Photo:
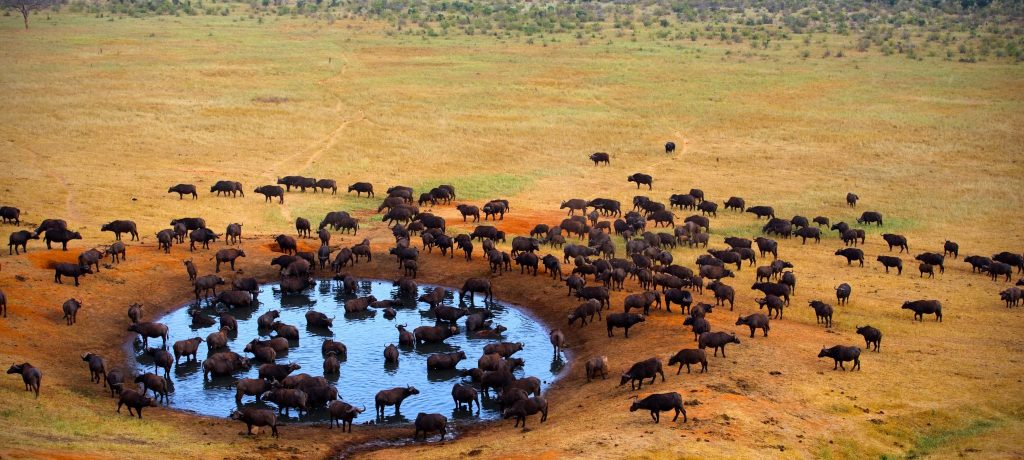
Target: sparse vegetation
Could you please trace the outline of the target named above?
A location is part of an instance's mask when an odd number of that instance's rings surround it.
[[[98,226],[117,217],[138,222],[144,241],[129,244],[130,262],[104,272],[111,283],[87,281],[82,289],[53,285],[46,263],[74,260],[76,252],[45,251],[34,241],[27,256],[3,256],[1,282],[13,316],[0,322],[0,347],[7,357],[47,366],[40,400],[27,399],[17,379],[0,379],[2,448],[14,456],[164,456],[179,457],[332,456],[376,433],[358,425],[352,438],[325,434],[322,427],[287,426],[278,440],[245,438],[228,422],[157,409],[142,422],[114,416],[113,405],[87,378],[73,347],[94,345],[89,336],[67,336],[48,347],[28,335],[37,328],[56,334],[55,309],[64,298],[82,293],[96,306],[78,329],[123,339],[122,323],[99,323],[99,317],[125,317],[120,298],[144,288],[153,309],[178,305],[184,287],[180,248],[163,258],[151,236],[172,216],[204,215],[219,232],[228,222],[243,222],[249,274],[264,273],[268,235],[292,231],[296,216],[318,219],[327,211],[350,210],[366,224],[357,237],[335,235],[332,245],[365,238],[394,242],[374,211],[380,199],[291,192],[283,205],[267,204],[249,191],[286,173],[333,178],[342,186],[358,181],[418,187],[452,183],[461,203],[508,197],[513,209],[499,225],[513,236],[564,218],[561,199],[607,196],[629,203],[636,191],[624,177],[638,171],[654,175],[653,199],[699,187],[718,203],[733,194],[775,208],[781,217],[822,215],[851,222],[868,207],[886,213],[886,227],[867,227],[869,255],[885,252],[878,232],[905,232],[915,255],[956,238],[963,256],[1019,248],[1024,113],[1021,2],[800,1],[752,7],[742,2],[535,3],[370,1],[116,2],[73,1],[37,13],[28,32],[17,15],[1,16],[0,153],[2,204],[20,204],[26,224],[62,217],[85,235],[74,249],[110,243]],[[974,453],[992,457],[1017,455],[1024,411],[1017,395],[1022,371],[1003,356],[1018,347],[1015,316],[992,293],[996,285],[957,260],[933,280],[923,280],[909,267],[902,276],[886,275],[870,259],[867,268],[849,268],[835,256],[836,232],[824,231],[821,245],[782,240],[780,256],[799,266],[800,286],[784,321],[772,324],[772,337],[732,350],[705,375],[680,377],[654,389],[684,393],[692,423],[653,428],[628,415],[627,393],[601,381],[581,385],[583,358],[608,353],[614,371],[629,361],[693,344],[677,313],[658,312],[639,334],[610,348],[600,327],[582,331],[564,381],[552,387],[552,419],[540,429],[469,429],[455,442],[374,453],[378,456],[587,456],[597,442],[608,456],[765,456],[787,454],[841,458]],[[541,318],[564,322],[564,285],[513,273],[502,277],[496,293],[534,308]],[[887,333],[881,354],[864,356],[863,372],[843,374],[812,358],[823,342],[862,344],[851,328],[870,322]],[[246,198],[183,200],[163,192],[183,180],[203,188],[222,178],[244,182]],[[829,333],[817,326],[808,299],[829,296],[840,280],[854,285],[853,300],[835,311],[837,326]],[[454,285],[485,271],[480,264],[446,265],[434,252],[421,267],[425,281]],[[751,216],[720,210],[711,228],[712,248],[728,235],[753,236],[763,224]],[[941,298],[949,310],[943,324],[913,323],[898,307],[910,296]],[[737,310],[749,313],[752,269],[744,267],[737,279]],[[394,258],[375,256],[364,276],[392,277]],[[585,158],[591,151],[611,152],[611,165],[596,167]],[[677,248],[675,259],[688,264],[705,249]],[[455,228],[472,229],[448,207],[438,208]],[[863,203],[853,211],[841,199],[848,190],[860,193]],[[711,317],[716,329],[731,327],[731,312]],[[65,376],[49,370],[69,362],[77,366]],[[663,154],[667,139],[679,144],[675,157]],[[120,341],[110,347],[108,361],[116,362]],[[624,431],[632,443],[615,444]]]

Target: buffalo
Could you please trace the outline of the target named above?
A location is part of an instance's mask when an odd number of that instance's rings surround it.
[[[275,197],[277,197],[279,201],[279,204],[283,204],[285,189],[279,186],[273,185],[265,185],[256,188],[253,192],[265,195],[265,202],[269,202]]]
[[[165,254],[169,254],[171,246],[175,240],[175,235],[173,229],[165,229],[157,233],[156,236],[158,244],[158,249],[163,249]]]
[[[166,402],[169,401],[170,384],[170,380],[152,373],[146,373],[135,378],[134,381],[137,384],[142,384],[143,391],[143,395],[152,390],[158,401],[163,400]]]
[[[263,400],[275,403],[278,407],[279,414],[282,413],[286,415],[290,412],[290,408],[296,408],[301,418],[303,412],[308,412],[309,406],[309,397],[305,392],[299,389],[285,388],[273,388],[261,396]]]
[[[247,407],[231,413],[231,419],[241,421],[247,425],[247,435],[253,436],[252,426],[260,427],[267,426],[271,427],[273,437],[278,437],[277,422],[277,418],[272,410]]]
[[[820,243],[821,233],[819,228],[815,227],[809,227],[805,226],[798,229],[793,232],[795,236],[801,237],[802,241],[802,244],[806,244],[806,240],[809,238],[814,239],[816,243]]]
[[[195,337],[190,339],[176,341],[172,346],[175,362],[176,365],[181,356],[186,357],[186,363],[190,360],[189,355],[192,361],[197,361],[197,356],[199,344],[203,342],[203,339],[199,337]]]
[[[505,419],[514,417],[516,420],[515,428],[522,422],[524,430],[526,427],[526,417],[537,413],[541,413],[540,423],[547,421],[548,411],[548,404],[546,400],[540,396],[536,396],[528,399],[519,400],[503,411],[502,415]]]
[[[743,198],[732,196],[724,204],[724,209],[735,209],[741,212],[744,212],[746,208],[745,205],[745,201]]]
[[[189,234],[190,242],[190,252],[195,250],[195,243],[200,242],[203,249],[209,249],[209,243],[212,241],[216,241],[221,235],[217,234],[208,228],[200,228],[195,230],[194,230]]]
[[[613,328],[623,328],[625,331],[625,337],[628,338],[628,330],[633,326],[639,323],[645,322],[646,318],[642,315],[629,313],[613,313],[606,317],[607,331],[608,337],[613,337]]]
[[[429,414],[420,412],[417,416],[414,422],[415,431],[413,441],[417,440],[420,432],[423,432],[424,441],[426,441],[427,433],[437,431],[443,440],[446,433],[446,427],[448,421],[446,417],[440,414]]]
[[[994,261],[982,268],[982,270],[988,272],[992,280],[996,281],[999,276],[1005,276],[1005,281],[1010,281],[1010,278],[1013,272],[1013,267],[1010,265],[1002,262]]]
[[[754,333],[756,329],[762,329],[764,337],[767,337],[770,328],[769,319],[766,315],[757,313],[746,316],[739,316],[735,324],[736,325],[747,325],[750,330],[750,338],[754,338]]]
[[[648,185],[649,189],[652,189],[653,178],[649,175],[640,173],[636,173],[627,177],[627,181],[636,183],[638,189],[643,185]]]
[[[770,218],[775,218],[774,209],[769,206],[752,206],[747,208],[745,212],[753,214],[759,219],[763,217]]]
[[[367,182],[357,182],[352,184],[348,187],[347,192],[356,191],[357,193],[357,197],[362,195],[362,193],[366,193],[368,197],[374,197],[374,192],[372,184]]]
[[[453,325],[444,327],[440,326],[420,326],[414,329],[413,333],[417,343],[440,343],[458,332],[458,327]]]
[[[814,309],[816,317],[816,323],[825,325],[825,327],[831,327],[832,323],[833,307],[818,300],[813,300],[809,302],[809,306]]]
[[[674,194],[669,197],[670,206],[674,208],[674,207],[678,207],[681,209],[696,209],[696,199],[692,195],[686,194]],[[727,210],[730,206],[726,206]]]
[[[876,260],[881,263],[885,268],[886,273],[888,273],[890,268],[896,268],[899,274],[901,275],[903,266],[902,260],[898,257],[892,256],[887,256],[879,255]]]
[[[869,325],[863,327],[859,326],[856,327],[856,333],[863,336],[866,342],[866,346],[869,351],[872,349],[872,345],[874,345],[874,351],[878,353],[882,336],[882,331]]]
[[[106,250],[106,254],[111,256],[112,263],[118,263],[121,261],[126,260],[126,247],[124,243],[118,241],[110,245]]]
[[[105,382],[111,393],[111,397],[121,394],[125,381],[125,376],[123,370],[115,369],[106,373]]]
[[[14,364],[8,369],[7,374],[17,374],[21,375],[25,387],[25,391],[34,391],[36,397],[38,400],[42,375],[41,371],[37,368],[26,362],[21,364]]]
[[[672,420],[674,423],[681,413],[684,417],[684,423],[688,421],[681,395],[675,391],[670,393],[654,394],[648,396],[639,401],[635,396],[629,411],[634,412],[641,409],[650,411],[652,419],[657,423],[660,423],[660,412],[673,410],[675,414]]]
[[[66,251],[68,242],[77,239],[83,239],[79,232],[70,231],[66,229],[50,229],[45,232],[43,239],[48,249],[52,249],[51,243],[61,243],[62,247],[62,250]]]
[[[959,246],[957,243],[952,241],[946,240],[944,243],[944,255],[952,255],[954,258],[958,258]]]
[[[854,364],[850,371],[860,369],[860,358],[861,348],[854,346],[847,346],[838,345],[828,348],[823,347],[819,353],[818,358],[826,357],[831,358],[835,361],[834,370],[839,368],[845,371],[845,367],[843,366],[843,362],[853,360]]]
[[[991,259],[1017,268],[1017,273],[1024,271],[1024,255],[1004,251],[998,254],[993,255]]]
[[[28,240],[39,239],[38,235],[25,230],[19,230],[10,234],[9,239],[9,254],[20,254],[17,247],[21,246],[23,252],[27,252],[27,244]]]
[[[209,297],[211,290],[214,296],[216,296],[216,286],[221,285],[225,285],[226,283],[223,278],[216,275],[205,275],[196,278],[193,282],[193,288],[197,302],[201,299],[200,292],[204,293],[203,294],[202,298]]]
[[[314,184],[313,188],[314,192],[319,188],[321,192],[325,193],[327,189],[332,189],[332,195],[336,194],[337,190],[337,182],[332,179],[318,179]]]
[[[594,162],[595,166],[597,166],[601,163],[605,163],[606,165],[610,165],[610,157],[608,153],[602,152],[595,152],[589,156],[589,159]]]
[[[473,294],[477,293],[484,294],[484,301],[493,300],[493,294],[491,282],[485,278],[470,278],[465,281],[463,286],[459,293],[459,302],[462,302],[467,294],[469,295],[472,303],[474,298]]]
[[[125,389],[120,393],[117,409],[118,414],[122,406],[127,406],[130,417],[137,414],[138,418],[142,419],[142,407],[158,407],[157,401],[152,398],[147,397],[143,394],[133,389]],[[132,413],[134,408],[135,414]]]
[[[2,218],[3,223],[12,223],[15,225],[20,225],[20,214],[21,212],[19,208],[8,206],[2,206],[0,209],[0,218]]]
[[[55,283],[63,284],[62,277],[66,276],[74,278],[75,286],[79,286],[79,277],[93,273],[91,268],[77,264],[69,263],[58,263],[54,265],[55,274],[54,279]]]
[[[103,259],[104,253],[96,249],[90,249],[83,252],[78,256],[78,262],[80,266],[89,267],[95,265],[97,274],[99,271],[100,263]]]
[[[427,368],[430,370],[453,369],[458,365],[459,361],[466,359],[466,354],[462,350],[457,352],[449,353],[438,353],[430,355],[427,360]]]
[[[843,283],[836,287],[835,288],[837,300],[837,303],[841,305],[848,303],[849,298],[852,292],[852,289],[850,285],[846,283]]]
[[[763,237],[758,237],[754,239],[756,244],[757,244],[761,257],[765,257],[765,253],[771,253],[776,260],[778,256],[777,249],[777,242],[771,239]]]
[[[734,333],[718,332],[703,332],[698,339],[698,345],[699,349],[704,349],[709,346],[713,347],[715,351],[714,356],[717,356],[718,350],[721,349],[723,354],[723,358],[726,357],[725,350],[726,345],[730,343],[740,343],[739,339]]]
[[[383,418],[386,406],[395,406],[395,414],[400,414],[400,407],[403,401],[410,396],[419,394],[419,390],[414,387],[408,386],[406,387],[396,387],[391,389],[379,391],[375,397],[375,403],[376,413],[378,417]]]
[[[230,265],[231,270],[235,270],[235,260],[240,257],[246,257],[244,250],[231,248],[218,250],[215,255],[216,263],[216,267],[215,272],[219,272],[220,263],[226,263]]]
[[[914,320],[920,319],[923,323],[923,316],[926,314],[935,314],[938,322],[942,322],[942,304],[937,300],[918,300],[914,301],[905,301],[900,309],[911,310],[914,312]]]
[[[503,342],[499,343],[486,344],[483,350],[484,354],[488,354],[495,353],[505,358],[507,358],[524,348],[524,344],[520,342],[513,343],[507,342]]]
[[[260,365],[258,369],[258,378],[281,382],[293,372],[302,368],[299,364],[293,362],[288,364],[281,364],[269,363]]]
[[[859,261],[861,267],[865,266],[864,265],[864,254],[862,250],[858,248],[845,248],[836,250],[835,255],[842,256],[846,258],[848,262],[848,266],[852,264],[853,261]]]
[[[718,204],[714,202],[708,201],[702,201],[697,207],[702,213],[702,215],[709,215],[717,217]]]
[[[753,300],[759,305],[760,309],[767,308],[769,317],[780,319],[782,318],[784,303],[782,299],[774,295],[767,295],[763,298],[757,298]],[[773,314],[773,309],[775,312],[774,317]]]
[[[467,410],[471,412],[473,408],[473,403],[476,403],[478,414],[480,410],[480,405],[479,396],[477,390],[471,386],[457,383],[453,386],[451,394],[456,406],[456,410],[462,410],[463,404],[467,405]]]
[[[484,215],[484,219],[485,221],[489,219],[496,220],[500,219],[503,220],[505,213],[509,211],[509,207],[506,200],[492,200],[484,205],[482,208]]]
[[[678,366],[677,375],[681,374],[681,370],[684,364],[687,368],[689,374],[691,370],[691,364],[702,364],[701,372],[703,373],[707,371],[708,364],[705,351],[702,349],[682,349],[670,358],[668,362],[669,366],[676,364],[680,365]]]
[[[90,373],[90,383],[103,383],[105,389],[106,385],[106,373],[105,364],[103,358],[95,353],[90,352],[82,355],[82,360],[87,363]]]
[[[223,193],[226,197],[229,192],[233,198],[239,194],[240,194],[244,197],[243,185],[239,182],[229,181],[225,181],[218,181],[211,187],[210,192],[212,193],[216,192],[216,195],[219,196]]]
[[[82,302],[72,298],[63,303],[62,307],[63,315],[64,313],[63,319],[65,319],[68,326],[71,326],[75,324],[77,320],[77,313],[82,307]]]
[[[173,186],[168,189],[167,193],[179,193],[179,199],[183,199],[183,195],[192,195],[194,200],[198,198],[197,190],[196,186],[191,184],[178,184]]]
[[[34,233],[37,236],[49,230],[67,230],[67,224],[65,220],[59,219],[44,219],[42,223],[38,226]]]
[[[915,259],[921,262],[932,265],[940,267],[940,273],[944,273],[944,256],[941,254],[926,252],[916,256]]]
[[[287,192],[293,186],[300,189],[304,193],[307,188],[314,188],[315,192],[316,183],[316,179],[300,176],[286,176],[282,178],[278,177],[276,184],[281,185],[285,185]]]
[[[328,406],[328,411],[330,416],[329,429],[333,426],[339,426],[344,433],[346,424],[347,424],[349,433],[351,433],[352,425],[352,421],[361,413],[365,411],[365,406],[361,408],[357,408],[345,402],[334,400]],[[340,426],[338,423],[339,419],[341,422]]]
[[[114,233],[116,241],[121,241],[121,233],[127,233],[131,235],[131,240],[138,240],[139,238],[135,222],[128,220],[116,220],[102,225],[101,231],[109,231]]]
[[[895,247],[900,247],[900,253],[905,251],[909,252],[909,248],[906,237],[902,235],[885,233],[881,235],[888,245],[890,251]]]
[[[857,222],[861,224],[867,224],[874,223],[878,226],[883,226],[883,219],[881,214],[877,212],[871,211],[867,211],[862,213],[861,217],[857,219]]]

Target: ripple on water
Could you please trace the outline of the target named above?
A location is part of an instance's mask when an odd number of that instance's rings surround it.
[[[280,321],[298,327],[301,338],[275,361],[280,364],[297,362],[302,368],[294,373],[307,373],[314,376],[323,375],[322,341],[329,338],[343,342],[348,348],[347,358],[342,361],[340,374],[326,377],[338,389],[341,399],[356,406],[366,405],[367,410],[355,423],[373,420],[374,395],[380,390],[399,386],[412,385],[421,392],[403,401],[401,415],[394,415],[394,407],[387,408],[384,423],[409,423],[419,412],[439,413],[458,420],[486,420],[500,418],[497,405],[482,397],[483,408],[481,412],[455,411],[451,393],[452,385],[466,381],[457,370],[427,372],[426,361],[431,353],[464,351],[468,358],[459,363],[458,369],[474,368],[485,344],[494,340],[472,338],[464,331],[464,318],[459,320],[461,332],[440,344],[426,344],[413,347],[400,347],[399,365],[384,365],[383,350],[389,344],[398,344],[397,324],[407,324],[410,331],[421,325],[436,325],[428,304],[416,301],[417,296],[435,287],[421,284],[418,295],[400,296],[390,281],[360,280],[355,294],[344,293],[339,282],[323,280],[303,294],[281,294],[277,284],[264,284],[253,308],[230,310],[238,322],[238,331],[230,334],[228,348],[238,353],[254,338],[267,339],[271,332],[257,330],[257,317],[273,308],[280,311]],[[171,378],[174,391],[170,398],[169,407],[211,416],[225,417],[238,408],[234,399],[236,382],[242,378],[258,378],[257,364],[247,371],[204,381],[201,363],[208,353],[205,343],[200,346],[198,362],[182,363],[172,368]],[[507,327],[502,340],[526,344],[515,356],[525,359],[525,366],[514,371],[515,377],[537,376],[545,387],[554,379],[564,363],[563,356],[553,356],[547,328],[519,308],[503,302],[484,302],[476,297],[476,307],[488,307],[494,314],[493,323]],[[180,308],[158,320],[169,327],[168,348],[174,341],[197,337],[203,338],[219,329],[219,325],[194,329],[186,308]],[[343,305],[349,299],[373,294],[378,300],[393,299],[401,302],[394,320],[385,319],[380,311],[345,316]],[[331,330],[307,328],[305,314],[312,309],[335,317]],[[153,372],[152,361],[136,342],[133,366],[140,372]],[[284,420],[306,422],[327,421],[326,409],[317,409],[298,419],[295,410]],[[244,397],[241,405],[274,408],[272,403],[255,402],[254,397]],[[450,290],[444,304],[457,307],[458,302]],[[217,312],[204,302],[203,313],[216,319]]]

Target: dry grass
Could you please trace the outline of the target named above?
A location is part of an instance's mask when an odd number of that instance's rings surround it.
[[[84,296],[114,321],[92,316],[95,335],[71,338],[61,350],[95,346],[117,352],[124,304],[140,286],[151,294],[144,301],[167,309],[181,299],[180,247],[173,256],[155,255],[152,235],[174,217],[201,214],[216,228],[243,221],[247,235],[287,232],[296,216],[318,219],[327,210],[368,210],[379,201],[345,195],[288,194],[284,205],[266,204],[250,190],[283,174],[302,174],[386,185],[456,184],[460,197],[475,202],[499,196],[512,200],[509,231],[559,219],[558,201],[572,197],[610,196],[626,202],[636,193],[624,176],[639,171],[654,174],[657,200],[697,186],[721,204],[730,194],[775,207],[779,215],[822,215],[849,222],[869,208],[886,214],[889,230],[907,234],[915,254],[954,238],[965,254],[1021,251],[1024,72],[1020,66],[991,63],[965,65],[856,56],[802,60],[770,51],[745,59],[699,42],[679,48],[645,43],[531,45],[469,37],[431,40],[382,37],[371,23],[340,21],[331,26],[282,17],[263,24],[220,17],[105,20],[62,13],[24,33],[15,17],[1,18],[0,131],[3,203],[21,207],[27,222],[63,217],[87,237],[74,248],[110,242],[98,226],[116,218],[137,220],[146,244],[128,255],[147,254],[113,273],[88,279],[80,290],[50,284],[51,274],[38,267],[57,256],[33,246],[29,257],[4,258],[0,285],[11,299],[13,318],[0,322],[0,358],[48,364],[43,399],[30,402],[14,377],[0,381],[5,427],[0,442],[12,456],[37,456],[65,449],[69,456],[141,456],[140,446],[175,457],[222,456],[225,452],[321,455],[347,439],[333,436],[311,448],[296,440],[251,442],[234,436],[235,426],[157,410],[142,424],[108,416],[111,404],[84,382],[85,370],[73,355],[51,357],[33,330],[58,331],[56,307],[69,295]],[[693,342],[676,315],[657,314],[630,339],[607,339],[599,325],[570,333],[576,362],[550,395],[554,405],[549,423],[521,433],[507,426],[479,428],[443,448],[414,448],[416,456],[443,457],[479,450],[486,456],[811,456],[955,455],[1022,456],[1018,311],[1003,308],[996,294],[1004,285],[970,273],[959,260],[934,280],[919,280],[913,263],[902,277],[886,275],[872,259],[886,249],[871,231],[866,269],[848,268],[832,253],[840,244],[831,233],[819,246],[783,242],[781,256],[795,263],[801,285],[785,320],[773,323],[771,338],[746,340],[725,359],[713,359],[710,375],[673,377],[652,391],[682,390],[698,401],[690,425],[651,425],[645,415],[625,412],[627,392],[606,382],[581,386],[582,361],[593,354],[608,354],[615,370],[653,353],[663,357]],[[884,330],[883,353],[865,355],[862,373],[834,373],[813,356],[822,344],[861,344],[852,326],[869,323]],[[499,281],[503,297],[533,306],[546,321],[559,322],[570,304],[559,285],[510,275]],[[244,182],[247,198],[184,200],[162,192],[180,181],[206,186],[221,178]],[[807,300],[832,297],[831,287],[844,280],[854,285],[854,302],[840,309],[832,332],[816,327]],[[946,305],[945,323],[913,323],[898,307],[905,299],[938,298]],[[711,225],[716,247],[725,235],[757,232],[750,216],[723,212]],[[451,269],[429,258],[426,277],[452,284],[483,270],[481,264]],[[753,270],[745,268],[736,280],[738,313],[751,311]],[[597,150],[613,153],[612,166],[594,168],[584,155]],[[322,429],[290,427],[302,439],[322,439]],[[731,313],[712,317],[714,328],[732,330]],[[847,190],[864,199],[855,212],[842,203]],[[683,153],[666,157],[660,145],[672,138]],[[679,249],[675,259],[689,264],[699,251]],[[365,273],[392,276],[385,262]],[[57,367],[67,363],[75,371],[59,377]],[[371,229],[381,245],[390,237]],[[454,220],[452,208],[438,211]]]

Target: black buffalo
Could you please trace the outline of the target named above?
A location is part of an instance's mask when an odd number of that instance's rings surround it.
[[[196,186],[191,184],[178,184],[169,188],[167,193],[179,193],[179,199],[183,199],[183,195],[192,195],[195,200],[198,196]]]
[[[914,301],[905,301],[900,309],[911,310],[914,312],[914,318],[916,321],[919,317],[923,323],[923,316],[926,314],[935,314],[938,322],[942,322],[942,304],[937,300],[918,300]]]
[[[627,181],[636,183],[638,189],[643,185],[648,185],[649,189],[652,189],[653,178],[649,175],[640,173],[636,173],[627,177]]]
[[[279,199],[279,203],[283,203],[285,191],[282,187],[274,185],[265,185],[259,187],[254,190],[255,193],[263,194],[265,197],[265,202],[271,201],[273,197],[277,197]]]
[[[102,225],[101,231],[109,231],[114,233],[116,240],[121,241],[121,233],[127,233],[131,235],[131,240],[138,240],[139,238],[135,222],[128,220],[116,220]]]
[[[834,370],[838,369],[846,370],[842,363],[846,361],[854,361],[851,371],[860,369],[860,355],[861,351],[859,347],[853,346],[847,346],[837,345],[829,348],[822,348],[818,356],[819,358],[826,357],[834,359]]]
[[[875,223],[878,227],[883,225],[883,219],[881,214],[877,212],[871,211],[865,211],[857,221],[858,223],[865,224]]]
[[[244,192],[242,184],[240,182],[230,181],[218,181],[211,187],[210,192],[212,193],[216,192],[217,196],[219,196],[223,193],[225,197],[229,192],[233,198],[239,194],[241,194],[244,198]]]
[[[654,394],[648,396],[641,400],[634,398],[634,402],[631,404],[630,411],[634,412],[641,409],[650,411],[652,419],[657,423],[660,423],[660,412],[673,410],[675,414],[672,420],[674,423],[681,413],[684,418],[684,423],[688,421],[681,395],[675,391],[670,393]]]
[[[857,248],[843,248],[835,252],[835,255],[844,257],[848,260],[848,265],[851,265],[853,261],[859,261],[861,267],[865,266],[864,265],[864,254],[862,250]]]

